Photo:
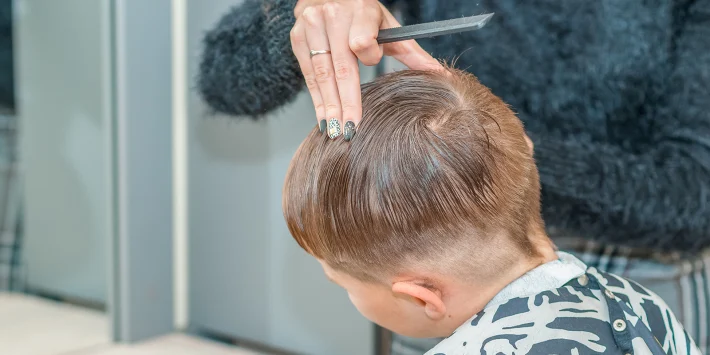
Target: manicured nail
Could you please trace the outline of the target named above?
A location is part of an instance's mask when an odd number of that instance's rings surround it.
[[[319,123],[319,128],[321,133],[325,132],[327,124],[325,119],[321,119]]]
[[[346,141],[350,141],[353,137],[355,134],[355,124],[351,121],[349,121],[345,123],[343,133],[344,138]]]
[[[328,136],[332,139],[334,139],[338,137],[341,133],[341,129],[340,124],[336,118],[332,118],[329,120],[328,127]]]

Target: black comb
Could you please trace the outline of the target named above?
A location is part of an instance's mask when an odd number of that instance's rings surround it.
[[[440,21],[418,24],[380,30],[377,39],[378,43],[383,44],[412,39],[426,38],[455,33],[480,29],[485,26],[493,15],[493,13],[489,13],[480,15]]]

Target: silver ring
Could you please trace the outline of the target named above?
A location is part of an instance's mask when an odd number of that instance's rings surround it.
[[[310,56],[311,58],[315,56],[315,55],[324,54],[329,54],[332,52],[329,50],[310,50]]]

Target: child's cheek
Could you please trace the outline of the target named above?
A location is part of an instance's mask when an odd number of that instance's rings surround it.
[[[370,294],[362,297],[349,293],[349,298],[358,311],[362,315],[370,321],[383,327],[389,329],[395,329],[398,324],[396,320],[400,318],[397,313],[396,308],[383,301],[382,297],[377,297]]]
[[[366,318],[372,322],[379,323],[375,313],[370,305],[362,299],[356,296],[351,293],[347,293],[351,302],[362,315]]]

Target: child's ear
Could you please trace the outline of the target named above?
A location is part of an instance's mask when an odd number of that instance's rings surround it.
[[[446,315],[446,306],[443,301],[441,296],[441,292],[435,288],[424,286],[424,283],[418,282],[415,280],[410,281],[401,281],[393,283],[392,290],[395,294],[405,295],[410,297],[419,303],[423,307],[426,314],[431,320],[442,320]]]

